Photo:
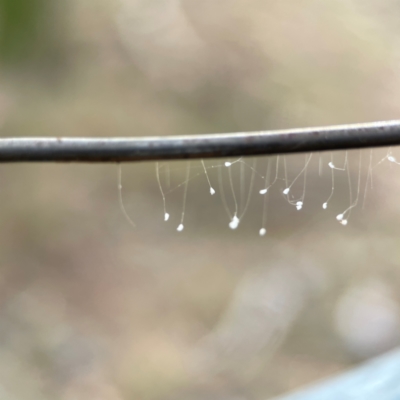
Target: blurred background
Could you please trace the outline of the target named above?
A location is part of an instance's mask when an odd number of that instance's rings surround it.
[[[399,165],[382,161],[388,149],[348,153],[351,195],[356,198],[359,175],[361,184],[359,201],[345,227],[334,218],[350,205],[347,172],[335,170],[335,191],[326,211],[321,207],[331,193],[331,154],[314,154],[309,166],[303,207],[299,212],[283,198],[283,164],[286,160],[289,183],[304,167],[304,155],[281,158],[279,178],[269,194],[265,237],[257,234],[262,226],[264,178],[267,160],[262,158],[232,165],[232,182],[240,210],[249,205],[237,231],[228,228],[234,205],[229,176],[221,160],[206,161],[215,196],[211,196],[200,162],[191,162],[183,233],[175,231],[181,217],[187,163],[173,162],[159,166],[170,219],[165,223],[162,197],[156,180],[155,163],[127,164],[122,167],[124,206],[137,227],[133,229],[120,209],[117,165],[1,165],[0,178],[0,397],[5,399],[206,400],[268,399],[347,369],[400,344],[400,248]],[[399,4],[391,0],[260,1],[160,0],[2,0],[0,4],[0,131],[2,136],[146,136],[244,131],[361,122],[399,118],[400,85]],[[303,195],[303,177],[293,186],[294,198]],[[343,166],[346,154],[334,153],[333,160],[338,167]],[[229,214],[221,200],[224,188]]]

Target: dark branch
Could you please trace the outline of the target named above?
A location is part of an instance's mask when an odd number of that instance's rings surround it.
[[[0,138],[0,162],[128,162],[152,160],[170,160],[211,158],[245,156],[254,156],[349,149],[400,145],[400,120],[392,121],[336,126],[243,133],[211,134],[186,136],[117,138]]]

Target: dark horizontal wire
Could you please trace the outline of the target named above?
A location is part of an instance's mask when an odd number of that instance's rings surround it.
[[[245,156],[255,156],[350,149],[400,145],[400,120],[309,128],[221,134],[209,134],[185,136],[147,137],[117,138],[64,138],[60,137],[38,138],[0,138],[0,162],[83,162],[88,163],[125,162],[167,160],[215,158]]]

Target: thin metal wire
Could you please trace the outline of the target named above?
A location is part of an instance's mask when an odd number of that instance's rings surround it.
[[[326,151],[400,145],[400,120],[344,125],[297,129],[237,133],[211,134],[187,136],[116,138],[0,138],[0,162],[83,162],[87,163],[100,162],[126,162],[189,159],[198,159],[243,156],[253,156],[321,151]]]

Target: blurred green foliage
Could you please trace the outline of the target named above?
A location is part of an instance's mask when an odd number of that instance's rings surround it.
[[[47,0],[2,0],[0,4],[0,13],[1,17],[0,54],[3,65],[20,66],[32,66],[32,64],[39,64],[48,63],[54,59],[54,55],[59,53],[56,44],[58,42],[59,22],[55,13],[56,9],[52,3]]]

